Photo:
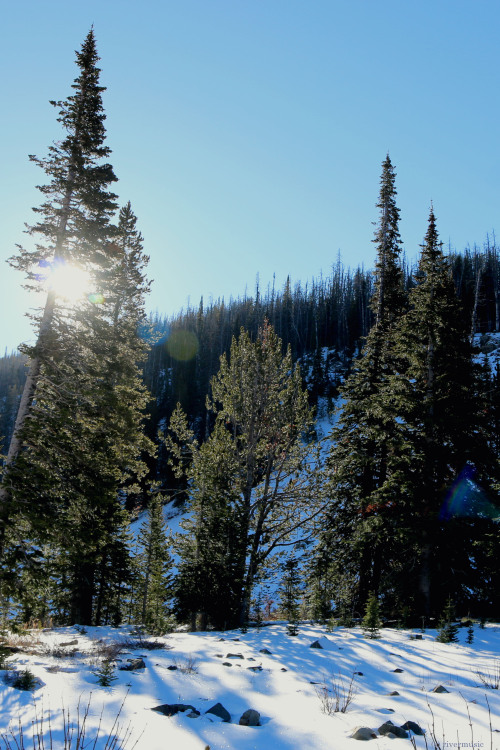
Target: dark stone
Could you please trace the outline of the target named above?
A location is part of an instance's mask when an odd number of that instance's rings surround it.
[[[230,640],[238,642],[241,640],[238,638],[233,638]]]
[[[395,726],[391,721],[387,721],[382,725],[378,728],[378,732],[382,735],[387,735],[391,733],[396,737],[401,738],[408,738],[408,733],[403,728]]]
[[[434,693],[449,693],[449,692],[444,686],[440,685],[438,685],[431,691]]]
[[[239,725],[246,726],[260,726],[260,714],[258,711],[251,709],[247,709],[242,715],[239,720]]]
[[[260,653],[268,655],[272,655],[272,651],[271,653],[267,648],[262,648],[264,649],[260,649],[259,653]]]
[[[231,717],[229,713],[219,701],[217,704],[216,704],[205,712],[206,714],[210,713],[220,718],[225,722],[228,723],[231,721]]]
[[[163,704],[153,708],[151,710],[158,712],[168,717],[171,717],[179,712],[183,712],[188,711],[197,713],[199,716],[199,712],[192,705],[188,704]]]
[[[364,676],[364,673],[360,672],[354,672],[354,675],[360,676]]]
[[[398,696],[401,694],[397,691],[393,691],[387,694],[390,696]]]
[[[397,673],[403,673],[404,671],[404,670],[400,668],[395,668],[397,669],[392,670],[392,672]]]
[[[251,666],[246,668],[254,672],[262,671],[262,669],[263,669],[261,665],[256,665],[258,666]]]
[[[239,654],[228,653],[227,655],[226,653],[226,658],[244,659],[243,655],[238,653]]]
[[[318,642],[320,641],[316,640],[310,646],[310,648],[321,649],[323,649],[323,646]]]
[[[60,643],[60,646],[63,647],[78,645],[78,641],[79,640],[75,639],[70,641]]]
[[[223,662],[223,666],[232,667],[233,665],[229,662]]]
[[[135,671],[141,669],[146,669],[146,664],[142,658],[138,658],[134,659],[128,659],[127,664],[119,667],[119,671]]]
[[[415,634],[415,639],[418,640],[423,640],[423,635],[421,634]]]
[[[288,670],[286,668],[282,667],[281,670],[283,672],[287,672]]]
[[[170,665],[166,668],[171,671],[176,671],[178,668],[178,666],[176,665]]]
[[[419,725],[412,721],[407,721],[402,725],[402,729],[404,729],[412,732],[413,734],[418,735],[424,735],[425,733]]]

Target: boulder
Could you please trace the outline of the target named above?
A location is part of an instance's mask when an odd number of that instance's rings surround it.
[[[246,668],[250,670],[252,671],[255,672],[263,671],[261,670],[263,669],[261,665],[256,665],[258,666],[251,666]]]
[[[440,685],[436,686],[431,692],[436,693],[449,693],[449,692],[444,686]]]
[[[397,690],[393,691],[387,694],[390,696],[399,696],[400,694]]]
[[[239,725],[246,726],[260,726],[260,713],[253,709],[247,709],[242,715],[239,720]]]
[[[387,735],[391,734],[399,738],[408,738],[408,733],[402,728],[395,725],[389,720],[379,727],[378,731],[380,735]]]
[[[323,646],[318,642],[320,641],[316,640],[310,646],[310,648],[321,649],[323,649]]]
[[[416,723],[412,721],[406,721],[402,726],[401,728],[409,731],[416,735],[424,735],[425,733],[420,726]]]
[[[231,717],[229,713],[220,702],[218,702],[204,713],[208,714],[212,714],[222,719],[222,721],[228,723],[231,721]]]
[[[174,716],[176,714],[180,712],[190,711],[191,713],[195,713],[199,716],[199,713],[192,705],[188,704],[163,704],[152,708],[151,710],[158,712],[168,717]]]
[[[239,653],[236,654],[232,653],[228,653],[227,655],[226,653],[226,658],[243,659],[244,659],[243,655]]]
[[[119,667],[119,670],[124,671],[135,671],[141,669],[145,669],[146,665],[143,658],[136,658],[134,659],[128,659],[127,664]]]
[[[370,728],[366,727],[356,727],[353,731],[350,737],[357,740],[361,740],[365,741],[377,738],[377,734]]]
[[[63,642],[61,642],[60,645],[62,647],[73,646],[78,645],[78,640],[76,639],[72,639],[74,640]]]
[[[232,667],[233,665],[229,662],[222,662],[223,666]]]
[[[273,653],[266,648],[262,648],[264,649],[260,649],[259,653],[261,653],[267,655],[273,655],[271,654]]]
[[[395,669],[391,671],[395,673],[400,673],[404,672],[404,670],[400,668],[397,668]]]

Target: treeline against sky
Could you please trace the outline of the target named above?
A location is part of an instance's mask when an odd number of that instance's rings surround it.
[[[243,327],[254,337],[266,318],[286,346],[290,345],[294,361],[300,359],[312,404],[316,404],[319,396],[332,401],[337,393],[337,387],[347,372],[351,358],[373,323],[373,314],[369,304],[373,289],[373,271],[359,268],[353,271],[337,260],[329,275],[306,284],[287,282],[280,291],[269,285],[263,293],[257,284],[254,295],[229,300],[201,301],[198,307],[189,307],[170,317],[157,313],[150,316],[150,325],[143,335],[150,340],[151,348],[144,370],[144,381],[151,393],[147,432],[155,440],[159,428],[166,425],[177,403],[181,403],[199,439],[204,439],[209,429],[205,404],[212,377],[218,372],[221,355],[229,351],[232,339]],[[482,249],[476,246],[448,254],[451,273],[472,333],[500,332],[500,254],[494,240],[487,239]],[[24,383],[26,359],[23,355],[7,352],[0,359],[0,429],[4,450],[10,440],[17,407]],[[167,472],[161,449],[157,466],[153,468],[159,479]],[[414,269],[406,264],[405,275],[407,288],[412,288]]]

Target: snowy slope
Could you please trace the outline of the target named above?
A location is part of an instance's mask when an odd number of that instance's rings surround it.
[[[168,650],[135,649],[119,654],[123,666],[129,658],[143,656],[147,668],[134,672],[116,671],[117,680],[108,688],[99,687],[91,669],[104,642],[114,642],[131,638],[126,629],[90,628],[84,636],[72,628],[33,632],[31,649],[39,653],[16,653],[8,659],[17,670],[29,667],[44,685],[32,693],[20,691],[0,681],[0,730],[21,718],[23,726],[29,727],[34,716],[51,711],[55,750],[63,748],[61,704],[75,717],[77,704],[85,705],[91,695],[90,727],[95,728],[103,711],[103,727],[108,730],[125,698],[121,720],[131,726],[132,738],[127,747],[139,750],[205,750],[207,745],[213,750],[352,750],[360,745],[349,737],[355,727],[364,726],[375,730],[389,719],[398,727],[409,719],[427,730],[428,747],[434,747],[430,738],[433,711],[435,731],[442,747],[450,747],[473,742],[486,749],[500,750],[500,691],[486,688],[477,673],[496,675],[500,668],[500,627],[492,625],[476,630],[473,646],[465,646],[465,630],[460,631],[461,644],[437,644],[434,630],[423,634],[422,640],[411,639],[410,631],[384,629],[379,640],[366,640],[359,629],[338,628],[329,634],[322,626],[302,624],[298,637],[288,637],[284,623],[272,625],[248,632],[174,633],[162,640]],[[322,714],[317,683],[339,672],[348,678],[356,671],[356,695],[347,713]],[[151,710],[154,706],[179,703],[190,704],[200,712],[199,718],[188,718],[187,712],[168,717]],[[380,736],[372,741],[376,749],[411,747],[410,741]],[[261,713],[261,726],[248,727],[237,724],[241,715],[249,707]],[[231,715],[231,724],[205,712],[219,701]],[[417,749],[425,748],[425,737],[414,736]],[[73,656],[54,656],[55,652],[78,650]],[[441,684],[450,692],[437,694],[430,691]],[[491,705],[492,733],[490,729],[486,697]],[[311,643],[319,639],[322,649],[310,648]],[[79,642],[71,647],[59,645],[75,639]],[[95,750],[104,750],[104,742],[98,743]],[[260,653],[265,647],[271,654]]]

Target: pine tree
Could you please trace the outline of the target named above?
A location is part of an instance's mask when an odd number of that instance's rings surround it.
[[[101,95],[104,89],[99,83],[98,57],[93,29],[87,36],[76,58],[80,73],[73,85],[75,93],[62,102],[51,102],[59,111],[58,119],[66,134],[64,139],[49,147],[49,155],[44,159],[29,157],[44,170],[50,181],[39,187],[45,200],[35,211],[41,216],[40,221],[28,228],[29,234],[40,239],[34,250],[19,247],[18,255],[11,259],[12,265],[25,273],[27,288],[38,290],[42,287],[40,280],[47,268],[54,269],[61,265],[73,263],[86,267],[89,262],[93,262],[114,233],[109,221],[116,208],[115,196],[108,188],[116,179],[111,165],[102,162],[110,155],[110,149],[104,145],[105,134],[103,105]],[[46,360],[55,357],[56,327],[65,323],[64,316],[58,308],[56,289],[49,289],[44,311],[38,321],[38,338],[36,346],[24,348],[31,360],[29,371],[20,403],[4,470],[4,479],[0,492],[0,557],[2,553],[6,525],[10,515],[7,471],[17,457],[22,446],[21,432],[31,409],[42,367]]]
[[[350,587],[351,603],[343,602],[343,608],[363,610],[370,591],[378,592],[386,568],[391,567],[390,561],[392,542],[391,517],[395,487],[394,480],[388,469],[390,455],[400,450],[396,408],[387,385],[396,365],[393,348],[395,327],[405,308],[404,279],[400,261],[399,211],[396,205],[395,173],[389,157],[383,163],[379,203],[380,218],[375,237],[377,256],[372,306],[375,322],[368,335],[362,351],[341,391],[344,402],[337,426],[332,432],[330,507],[318,554],[324,554],[325,547],[331,551],[341,589],[345,588],[341,582],[342,578],[358,584]]]
[[[207,442],[199,449],[193,450],[193,463],[187,474],[192,480],[191,501],[195,508],[193,542],[188,554],[184,552],[180,580],[184,582],[188,575],[193,585],[182,585],[181,591],[197,592],[196,581],[205,582],[204,599],[193,595],[193,601],[217,600],[218,585],[226,580],[222,572],[229,569],[236,587],[221,605],[221,617],[243,624],[248,621],[251,594],[254,582],[271,552],[289,544],[293,533],[297,540],[310,537],[312,521],[319,515],[322,501],[320,460],[315,446],[304,440],[313,421],[298,368],[293,366],[290,350],[283,356],[281,342],[267,322],[260,330],[255,342],[243,329],[238,340],[233,339],[229,360],[223,355],[218,375],[212,381],[212,395],[208,405],[215,418],[215,426]],[[207,564],[210,558],[215,559],[215,566]]]
[[[288,620],[287,629],[289,635],[294,636],[298,635],[299,629],[299,603],[301,578],[298,568],[298,561],[294,558],[290,558],[283,564],[283,573],[281,581],[281,590],[280,594],[281,600],[281,607],[284,617]]]
[[[137,557],[138,574],[136,583],[137,619],[147,632],[158,635],[166,632],[169,626],[170,616],[170,608],[168,604],[172,591],[171,568],[172,564],[166,530],[166,524],[163,515],[163,497],[156,493],[152,498],[147,510],[147,517],[140,529],[138,540],[139,547]]]
[[[396,347],[400,366],[390,382],[390,390],[398,407],[401,450],[391,457],[391,469],[398,483],[400,513],[398,520],[401,543],[398,560],[406,560],[404,588],[408,591],[409,571],[419,572],[413,584],[420,597],[419,606],[426,615],[435,614],[445,592],[451,590],[464,605],[467,586],[473,587],[477,576],[471,556],[472,540],[485,533],[479,516],[467,518],[463,508],[450,512],[445,509],[454,487],[460,483],[473,494],[478,481],[491,485],[497,473],[496,459],[488,443],[484,412],[479,391],[478,370],[473,361],[467,327],[455,290],[449,267],[438,238],[434,213],[432,208],[414,286],[410,293],[410,310],[400,323]],[[411,538],[412,544],[402,541]]]
[[[29,231],[44,240],[32,252],[21,249],[15,264],[27,273],[28,285],[38,285],[39,263],[49,260],[52,268],[62,263],[78,264],[86,270],[93,286],[89,298],[70,303],[50,290],[35,347],[26,349],[32,360],[32,369],[22,401],[3,487],[8,489],[16,514],[11,533],[11,550],[28,540],[51,553],[40,563],[56,586],[55,605],[63,620],[82,623],[119,622],[124,582],[130,577],[129,562],[128,515],[123,504],[128,493],[138,492],[137,481],[147,471],[140,454],[152,451],[151,443],[143,435],[144,412],[148,397],[138,368],[148,349],[139,336],[144,319],[144,296],[149,286],[144,276],[145,257],[130,204],[121,211],[118,228],[109,223],[117,205],[107,187],[115,179],[111,166],[101,161],[110,154],[104,143],[104,121],[94,36],[91,30],[76,60],[82,73],[74,83],[75,94],[56,104],[67,138],[50,149],[47,159],[37,160],[52,181],[41,189],[48,200],[37,210],[43,219]]]
[[[381,625],[379,600],[374,593],[370,591],[366,604],[364,617],[361,624],[362,629],[365,636],[371,639],[376,639],[380,638],[380,634],[379,629]]]
[[[453,643],[458,642],[458,625],[454,622],[455,618],[454,604],[451,598],[448,598],[447,602],[439,623],[439,630],[436,639],[438,642],[445,643]]]

